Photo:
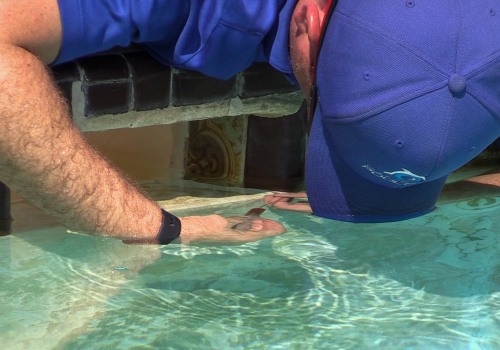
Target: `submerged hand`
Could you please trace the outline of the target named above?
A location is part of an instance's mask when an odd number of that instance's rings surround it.
[[[271,207],[284,210],[303,212],[308,213],[312,213],[312,209],[307,200],[307,195],[305,192],[291,193],[287,193],[274,193],[271,195],[266,195],[263,199],[265,204]]]
[[[255,241],[268,237],[272,237],[287,232],[282,224],[276,221],[255,216],[238,216],[225,218],[219,215],[210,215],[208,216],[193,216],[180,218],[182,225],[182,230],[179,238],[180,242],[184,244],[197,242],[226,243],[241,243]]]

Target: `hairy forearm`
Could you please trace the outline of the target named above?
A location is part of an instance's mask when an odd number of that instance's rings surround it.
[[[95,151],[88,144],[77,128],[73,124],[66,106],[45,67],[34,55],[22,49],[7,45],[0,45],[0,179],[33,203],[68,227],[93,234],[106,235],[124,238],[141,237],[152,237],[156,234],[161,222],[160,210],[157,204],[148,198]]]

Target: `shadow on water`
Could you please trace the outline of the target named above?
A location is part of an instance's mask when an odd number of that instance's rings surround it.
[[[299,291],[308,290],[312,284],[308,274],[297,262],[271,253],[270,242],[261,242],[253,248],[244,252],[240,249],[234,249],[229,248],[207,251],[207,254],[202,254],[188,258],[167,256],[161,259],[155,264],[145,268],[142,277],[146,286],[154,289],[196,293],[203,290],[209,290],[232,294],[242,294],[249,293],[258,298],[286,298]],[[291,289],[290,281],[295,282]]]
[[[183,348],[187,340],[195,348],[231,348],[235,344],[245,344],[249,348],[263,348],[267,344],[289,344],[290,339],[306,348],[331,348],[333,340],[342,343],[344,348],[361,348],[350,344],[362,344],[367,329],[388,341],[402,342],[416,331],[412,326],[416,326],[423,335],[443,334],[435,329],[446,320],[451,333],[462,330],[454,319],[469,319],[468,314],[478,312],[474,302],[446,299],[490,295],[500,290],[500,225],[494,218],[500,216],[499,188],[467,183],[452,185],[451,195],[445,191],[437,210],[426,216],[396,223],[376,224],[353,224],[326,220],[310,215],[269,210],[262,216],[285,222],[289,232],[275,238],[239,246],[170,246],[158,248],[125,245],[114,240],[68,235],[64,231],[26,234],[22,239],[53,257],[53,278],[61,291],[60,300],[72,295],[70,314],[85,314],[83,325],[60,343],[64,349],[88,348],[88,344],[99,344],[104,348],[128,348],[135,344],[148,344],[155,348]],[[255,202],[214,210],[226,216],[245,213]],[[36,269],[35,265],[22,260],[17,264],[26,269]],[[366,341],[372,345],[372,338],[366,335]],[[64,274],[58,281],[56,273]],[[73,305],[81,299],[82,305]]]
[[[59,343],[63,349],[85,349],[91,344],[97,348],[128,348],[133,344],[146,344],[152,348],[168,348],[183,349],[189,344],[194,349],[233,348],[223,344],[225,337],[233,337],[244,344],[245,337],[260,339],[263,335],[255,332],[256,328],[274,330],[277,323],[289,309],[294,311],[286,319],[286,328],[299,329],[304,317],[314,317],[314,311],[306,301],[321,298],[313,292],[314,286],[309,274],[298,261],[274,253],[274,243],[272,239],[236,246],[195,246],[181,247],[173,245],[151,250],[151,247],[127,245],[111,240],[65,235],[61,233],[51,233],[51,239],[44,239],[38,235],[31,235],[25,240],[46,252],[62,258],[62,266],[53,266],[54,270],[66,274],[60,278],[80,291],[76,297],[85,301],[80,310],[73,305],[71,314],[87,312],[91,308],[98,311],[87,318],[82,326]],[[162,253],[154,257],[149,256],[155,252]]]
[[[317,219],[312,216],[297,218],[297,214],[288,214],[286,219],[294,230],[301,231],[305,227],[311,232],[322,237],[336,248],[337,259],[332,267],[392,279],[416,290],[422,290],[428,293],[451,297],[466,297],[491,294],[500,291],[500,221],[500,192],[499,187],[462,181],[447,186],[434,212],[422,217],[399,222],[376,224],[356,224]]]
[[[43,252],[63,259],[75,270],[85,269],[92,270],[94,275],[106,278],[116,267],[137,286],[161,291],[188,292],[194,293],[205,290],[211,290],[223,293],[250,293],[259,298],[285,298],[298,291],[308,290],[312,285],[307,271],[302,268],[298,262],[287,257],[274,254],[271,239],[251,243],[244,245],[202,245],[182,246],[175,244],[163,247],[143,245],[126,245],[115,239],[68,234],[64,228],[50,228],[43,231],[23,232],[14,236]],[[237,205],[231,205],[231,209],[219,207],[218,212],[225,212],[226,216],[239,215],[247,211],[248,203]],[[213,208],[204,213],[197,211],[196,215],[212,213]]]
[[[489,294],[500,291],[500,222],[494,218],[500,217],[500,191],[498,187],[462,181],[447,186],[435,211],[425,216],[400,222],[377,224],[356,224],[327,220],[305,214],[270,211],[271,218],[285,222],[289,232],[295,232],[296,239],[289,239],[290,233],[276,239],[290,254],[276,254],[274,239],[261,241],[248,248],[234,247],[191,247],[187,249],[168,248],[162,257],[144,257],[139,255],[140,250],[106,239],[82,237],[76,239],[70,235],[62,235],[55,245],[54,240],[41,237],[32,237],[29,242],[45,251],[76,260],[98,259],[105,265],[131,264],[137,272],[144,268],[146,272],[139,275],[148,288],[181,292],[208,289],[231,293],[253,293],[260,297],[285,297],[289,294],[314,287],[302,255],[312,255],[306,251],[313,249],[316,256],[331,268],[389,278],[417,290],[423,290],[428,293],[453,297],[464,297]],[[307,244],[307,234],[322,238],[335,251],[323,250]],[[218,209],[224,215],[236,215],[246,211],[249,204]]]

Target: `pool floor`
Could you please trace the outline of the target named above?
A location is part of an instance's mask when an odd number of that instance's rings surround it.
[[[500,221],[500,191],[492,187],[482,192],[470,187],[451,184],[433,213],[420,218],[389,224],[351,224],[325,220],[314,216],[267,209],[263,216],[283,222],[289,232],[278,237],[248,244],[227,246],[148,246],[126,245],[116,240],[72,234],[47,220],[43,227],[33,228],[27,224],[9,236],[0,238],[0,298],[0,339],[4,349],[358,349],[500,349]],[[226,216],[240,215],[261,202],[254,196],[247,200],[201,209],[177,209],[179,215],[218,213]]]

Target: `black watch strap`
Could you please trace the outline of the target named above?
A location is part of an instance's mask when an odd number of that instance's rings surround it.
[[[158,244],[165,245],[170,243],[179,237],[181,232],[181,223],[179,219],[175,216],[171,214],[163,209],[161,209],[162,215],[162,223],[159,232],[157,236]]]

